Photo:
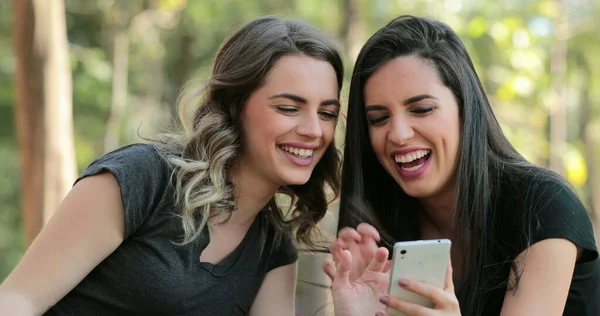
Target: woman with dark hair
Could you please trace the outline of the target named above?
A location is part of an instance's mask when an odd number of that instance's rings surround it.
[[[395,19],[374,34],[367,42],[358,56],[351,82],[343,165],[338,237],[330,247],[335,260],[325,263],[325,272],[332,278],[335,307],[338,315],[368,315],[386,306],[409,315],[471,315],[600,315],[600,266],[591,223],[584,207],[566,181],[555,173],[529,163],[513,147],[502,133],[467,51],[458,36],[445,24],[425,18],[402,16]],[[444,238],[452,240],[450,277],[444,290],[412,280],[391,280],[408,290],[429,298],[436,304],[432,309],[417,306],[387,295],[386,259],[394,242]],[[367,306],[363,310],[348,306]]]
[[[53,216],[0,288],[0,315],[245,315],[293,315],[297,259],[297,249],[291,235],[309,244],[311,232],[327,211],[329,191],[334,199],[339,191],[338,175],[339,157],[333,141],[339,109],[339,96],[343,75],[342,61],[334,44],[323,34],[304,22],[268,16],[251,21],[226,40],[215,56],[211,74],[205,87],[192,86],[181,96],[180,105],[191,103],[196,106],[191,126],[182,133],[165,135],[152,144],[137,144],[124,147],[98,158],[85,170]],[[291,197],[291,212],[285,217],[275,198],[277,192]],[[185,107],[181,106],[181,118],[185,124]]]

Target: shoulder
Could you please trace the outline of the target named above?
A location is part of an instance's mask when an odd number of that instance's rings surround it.
[[[580,260],[585,261],[593,260],[598,257],[593,229],[589,216],[585,207],[578,197],[576,192],[565,179],[551,171],[540,168],[536,168],[517,176],[512,176],[510,181],[503,181],[504,190],[503,197],[509,201],[503,211],[514,213],[508,217],[523,219],[521,228],[526,228],[530,232],[525,235],[531,244],[544,240],[554,238],[568,239],[582,249],[583,253]],[[516,219],[513,223],[520,222]]]
[[[82,173],[77,180],[78,181],[85,177],[103,172],[111,172],[116,178],[120,185],[125,181],[131,182],[135,180],[152,179],[163,177],[169,171],[169,165],[166,154],[161,152],[159,148],[151,144],[143,144],[139,143],[125,146],[105,154],[93,160],[87,168]]]
[[[150,164],[159,164],[166,161],[161,153],[161,149],[153,144],[140,143],[136,143],[121,147],[105,154],[93,160],[91,164],[92,165],[102,162],[109,162],[125,164],[132,162]]]
[[[523,194],[521,197],[526,206],[532,211],[532,215],[537,217],[556,216],[560,218],[566,217],[579,220],[589,220],[587,214],[585,207],[578,197],[576,192],[566,180],[560,176],[550,171],[542,169],[534,174],[523,177],[521,190]]]
[[[166,157],[159,148],[151,144],[132,144],[120,148],[96,158],[79,176],[76,183],[85,178],[109,172],[115,179],[119,187],[121,199],[125,213],[125,236],[127,237],[134,233],[147,219],[160,204],[165,194],[170,194],[170,183],[171,169]]]
[[[504,206],[511,208],[519,213],[525,208],[535,214],[548,209],[556,209],[556,203],[559,203],[561,207],[566,207],[569,209],[576,209],[585,212],[585,208],[568,182],[554,172],[538,167],[532,167],[527,170],[522,170],[513,174],[504,174],[498,184],[499,190],[496,196]]]

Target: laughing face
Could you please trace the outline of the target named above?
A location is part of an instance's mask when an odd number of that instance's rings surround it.
[[[308,181],[314,168],[332,142],[340,106],[338,99],[338,86],[334,69],[328,62],[306,56],[289,55],[280,58],[270,71],[263,86],[252,94],[244,108],[242,118],[244,137],[244,150],[240,163],[245,172],[254,174],[254,179],[263,179],[276,187],[284,185],[301,185]]]
[[[403,56],[390,60],[379,69],[367,80],[364,90],[367,120],[369,124],[370,138],[373,149],[382,165],[408,195],[418,198],[429,199],[445,196],[453,191],[459,145],[460,129],[458,105],[452,92],[444,85],[435,69],[428,61],[416,56]]]

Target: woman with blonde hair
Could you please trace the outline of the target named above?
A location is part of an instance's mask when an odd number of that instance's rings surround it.
[[[339,157],[333,141],[340,106],[338,101],[343,77],[342,61],[333,43],[313,27],[301,21],[268,16],[251,21],[226,40],[215,56],[211,74],[205,87],[182,97],[182,101],[199,100],[190,127],[185,133],[167,136],[152,144],[137,144],[126,146],[94,160],[79,178],[73,188],[0,288],[0,314],[21,315],[125,315],[157,314],[165,315],[293,315],[297,252],[292,236],[310,244],[311,233],[328,208],[328,191],[337,196]],[[276,192],[292,197],[291,213],[287,217],[276,203]]]

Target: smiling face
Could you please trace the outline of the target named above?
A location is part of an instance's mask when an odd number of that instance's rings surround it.
[[[417,56],[403,56],[390,60],[379,69],[367,80],[364,90],[365,106],[372,147],[381,164],[409,196],[425,199],[435,199],[447,196],[453,192],[455,185],[454,181],[458,157],[460,130],[460,123],[458,106],[454,95],[442,82],[437,72],[429,62]]]
[[[264,179],[275,187],[304,184],[308,181],[314,168],[332,142],[339,110],[337,77],[333,67],[328,62],[307,56],[289,55],[278,59],[266,78],[264,85],[252,94],[245,105],[242,116],[243,134],[243,153],[239,165],[247,173],[252,173],[255,179]]]

